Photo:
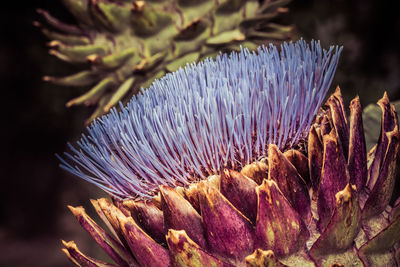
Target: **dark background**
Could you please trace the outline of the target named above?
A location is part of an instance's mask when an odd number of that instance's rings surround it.
[[[50,10],[53,15],[65,21],[72,21],[70,15],[66,13],[60,1],[51,0],[7,1],[8,8],[1,7],[1,25],[0,58],[1,118],[2,122],[0,132],[2,143],[0,178],[0,266],[71,266],[60,250],[62,237],[68,241],[74,239],[85,253],[92,256],[99,254],[99,250],[67,210],[66,205],[83,205],[89,207],[89,199],[103,195],[98,189],[66,173],[59,168],[54,154],[64,152],[66,142],[77,140],[83,129],[83,123],[90,113],[86,108],[78,107],[66,109],[64,104],[73,97],[82,93],[85,89],[66,88],[45,83],[40,79],[44,75],[52,75],[72,73],[75,69],[47,54],[46,39],[31,23],[39,18],[34,9],[39,8]],[[320,39],[324,47],[333,44],[339,44],[345,46],[332,88],[340,83],[347,104],[356,94],[360,95],[363,106],[378,100],[386,89],[391,100],[400,99],[400,50],[398,49],[400,32],[400,18],[395,8],[389,4],[382,1],[362,0],[349,1],[343,0],[294,0],[289,6],[290,12],[282,18],[282,22],[296,25],[298,34],[306,39]],[[88,213],[93,214],[92,209],[88,208]]]

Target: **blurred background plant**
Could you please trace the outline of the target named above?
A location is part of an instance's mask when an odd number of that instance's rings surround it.
[[[95,187],[60,170],[54,152],[64,152],[66,142],[77,140],[83,129],[84,122],[95,110],[78,105],[66,110],[65,103],[84,92],[89,88],[69,88],[43,82],[41,77],[50,74],[57,77],[77,71],[76,67],[62,63],[56,58],[49,55],[45,43],[49,41],[31,23],[39,17],[35,8],[50,10],[54,16],[73,25],[75,20],[59,1],[35,0],[22,3],[15,1],[8,2],[7,8],[1,8],[0,75],[2,88],[5,93],[1,107],[5,122],[2,127],[1,136],[4,143],[2,156],[0,198],[0,266],[70,266],[60,251],[61,244],[58,238],[62,237],[76,240],[87,254],[99,257],[99,250],[82,230],[67,210],[66,204],[90,206],[89,199],[105,195]],[[287,6],[290,11],[280,15],[275,22],[284,25],[296,25],[297,36],[303,36],[306,40],[319,39],[324,47],[333,44],[343,45],[344,49],[332,88],[339,83],[347,105],[356,94],[360,94],[363,107],[376,102],[386,89],[391,100],[400,99],[400,51],[398,47],[400,32],[400,20],[394,8],[376,0],[357,0],[353,1],[337,0],[294,0]],[[87,211],[94,215],[94,211],[89,207]]]
[[[204,58],[214,56],[219,53],[239,49],[240,45],[252,50],[263,44],[272,42],[276,43],[293,37],[293,27],[289,25],[282,25],[276,22],[280,15],[287,12],[286,4],[291,0],[239,0],[215,1],[211,0],[145,1],[117,0],[112,1],[63,0],[64,6],[75,17],[76,23],[68,24],[54,17],[46,10],[38,9],[38,13],[42,16],[41,20],[33,22],[50,39],[48,52],[63,61],[77,66],[78,72],[61,77],[45,76],[43,80],[69,87],[86,87],[87,92],[67,102],[66,106],[81,105],[94,106],[94,111],[88,119],[87,124],[107,112],[120,101],[126,102],[142,88],[147,88],[154,80],[185,65],[189,62],[198,61]]]

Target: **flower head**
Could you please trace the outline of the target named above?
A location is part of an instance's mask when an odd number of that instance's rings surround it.
[[[68,162],[62,159],[62,167],[80,177],[97,185],[111,194],[120,198],[126,198],[150,196],[161,185],[186,185],[192,182],[220,172],[224,168],[239,169],[245,165],[267,156],[268,144],[276,144],[281,151],[295,146],[304,139],[315,116],[322,103],[331,83],[338,61],[341,50],[338,46],[326,50],[322,49],[319,42],[312,41],[310,45],[301,40],[295,43],[283,43],[280,48],[274,46],[260,47],[255,53],[243,48],[240,53],[232,52],[229,56],[225,54],[196,64],[191,64],[154,82],[149,88],[133,98],[126,107],[122,107],[119,113],[115,108],[108,114],[95,121],[88,129],[88,135],[83,135],[76,149],[71,145],[72,155],[67,153]]]
[[[97,120],[89,129],[89,135],[78,142],[80,150],[72,148],[74,155],[68,155],[71,163],[63,161],[64,167],[86,179],[97,184],[119,198],[92,200],[92,204],[101,218],[110,229],[112,236],[90,218],[82,207],[69,207],[82,226],[115,263],[122,266],[394,266],[400,263],[400,236],[394,234],[400,232],[400,199],[393,207],[389,205],[395,182],[395,169],[400,146],[400,133],[396,113],[386,94],[378,103],[382,110],[381,133],[377,144],[367,155],[362,118],[362,109],[358,96],[352,101],[348,118],[339,87],[322,107],[322,102],[333,76],[341,49],[332,47],[329,51],[323,51],[315,41],[309,46],[303,41],[282,45],[280,51],[274,46],[260,48],[255,54],[247,50],[189,66],[154,83],[152,87],[134,99],[119,113],[115,110],[109,115]],[[64,242],[64,252],[77,266],[114,266],[84,255],[73,242]],[[152,195],[146,199],[119,199],[144,197]]]

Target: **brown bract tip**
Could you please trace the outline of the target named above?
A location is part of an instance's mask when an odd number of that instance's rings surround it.
[[[220,179],[221,179],[220,175],[212,175],[207,178],[207,180],[200,181],[202,182],[207,184],[207,185],[212,187],[218,190],[220,190]]]
[[[273,186],[275,186],[277,190],[281,191],[280,190],[275,181],[270,179],[264,179],[261,185],[257,186],[256,189],[257,194],[258,196],[260,191],[265,191],[268,197],[268,199],[267,199],[270,204],[272,204],[272,201],[270,189]]]
[[[153,196],[151,200],[151,202],[155,205],[160,209],[161,209],[161,195],[159,191],[157,194],[158,195]]]
[[[383,107],[389,105],[390,103],[390,101],[387,93],[385,90],[383,97],[377,102],[379,106]]]
[[[356,191],[356,187],[353,185],[352,185],[349,183],[343,190],[338,192],[335,196],[336,197],[336,201],[337,205],[341,205],[344,202],[348,202],[351,200],[352,192],[351,192],[352,190]]]
[[[48,41],[47,45],[52,48],[57,48],[61,46],[62,44],[60,41],[54,40],[49,42]]]
[[[114,105],[113,104],[109,104],[105,106],[103,110],[105,113],[108,113]]]
[[[201,182],[198,185],[198,189],[201,195],[207,202],[210,206],[213,206],[214,200],[216,198],[217,192],[215,189],[216,188],[209,187],[211,186],[207,183]]]
[[[74,207],[73,207],[69,205],[67,206],[73,214],[75,216],[79,216],[83,214],[84,212],[85,214],[85,210],[82,206]]]
[[[110,205],[109,201],[105,198],[100,198],[96,200],[98,201],[96,202],[98,202],[100,206],[110,206]]]
[[[256,258],[255,259],[263,257],[273,257],[274,255],[273,251],[272,250],[268,250],[266,251],[259,249],[257,249],[253,252],[254,253],[246,257],[246,262],[249,258],[250,259]]]
[[[76,99],[73,99],[69,101],[64,105],[68,108],[72,106],[76,103],[75,100]]]
[[[350,109],[357,107],[361,107],[359,96],[358,95],[353,99],[351,100],[350,105]]]
[[[333,95],[333,96],[338,97],[342,97],[341,90],[339,86],[337,86]]]
[[[130,216],[129,218],[125,216],[119,216],[116,218],[120,224],[123,230],[124,228],[125,230],[125,225],[130,223],[134,223],[132,218]]]
[[[332,142],[337,143],[337,138],[336,133],[334,129],[333,129],[328,133],[330,134],[325,134],[323,137],[323,143],[330,143]]]
[[[186,235],[184,230],[179,230],[169,229],[167,234],[166,237],[168,240],[170,242],[176,245],[178,245],[180,241],[180,236],[184,236]]]
[[[90,199],[91,204],[94,206],[98,205],[98,200],[92,199]]]
[[[131,10],[137,12],[141,12],[145,4],[145,1],[135,1],[132,4],[132,6]]]
[[[275,257],[274,252],[271,250],[267,250],[267,251],[259,249],[256,249],[253,254],[250,255],[245,258],[246,264],[248,267],[265,266],[285,266],[281,264],[275,259]]]
[[[393,137],[395,139],[394,142],[398,142],[398,139],[400,139],[400,133],[398,124],[396,122],[394,129],[391,131],[386,133],[386,135],[389,141],[389,143],[392,142]],[[398,152],[399,146],[397,143],[396,150],[396,155]]]
[[[61,240],[63,245],[68,249],[72,249],[70,248],[77,250],[77,247],[74,241],[71,241],[67,242],[63,240]]]
[[[147,59],[142,59],[138,64],[133,67],[133,72],[138,72],[144,69],[148,64],[149,63]]]
[[[391,112],[395,114],[396,113],[396,109],[395,105],[391,105]],[[395,116],[396,121],[397,119],[397,117]]]
[[[289,8],[279,7],[277,10],[277,12],[281,13],[285,13],[289,12]]]
[[[175,193],[174,189],[168,186],[163,185],[162,184],[159,188],[160,195],[161,197],[169,194],[172,192]]]
[[[95,63],[99,62],[101,57],[100,56],[96,54],[93,54],[86,57],[86,59],[91,63]]]
[[[132,200],[128,199],[130,200],[124,200],[122,203],[123,206],[129,210],[135,209],[136,207],[135,202],[137,201]]]
[[[268,176],[268,162],[266,158],[263,159],[246,165],[241,169],[240,173],[245,176],[248,177],[253,180],[258,184],[261,184],[263,180],[267,178]]]

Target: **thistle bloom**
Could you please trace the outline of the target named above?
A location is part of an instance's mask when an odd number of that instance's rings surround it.
[[[256,53],[243,49],[239,54],[223,55],[214,60],[210,59],[198,64],[192,64],[155,82],[151,87],[132,99],[130,103],[118,113],[115,109],[109,114],[94,122],[88,129],[89,135],[82,138],[78,144],[80,151],[71,146],[74,156],[66,154],[75,166],[63,161],[62,167],[82,178],[94,183],[116,197],[122,198],[143,197],[148,196],[157,190],[160,185],[174,186],[178,184],[185,185],[220,173],[224,167],[237,170],[248,164],[267,156],[267,148],[269,144],[276,144],[281,151],[293,147],[305,139],[311,123],[325,96],[333,77],[340,53],[339,48],[331,47],[329,51],[322,50],[319,43],[312,42],[310,48],[303,40],[295,43],[283,44],[280,54],[276,46],[260,47]]]
[[[302,40],[295,43],[285,43],[279,48],[272,46],[259,48],[257,52],[250,52],[246,50],[188,66],[157,81],[148,89],[132,99],[128,105],[97,120],[88,129],[88,135],[83,137],[62,162],[62,167],[102,188],[112,196],[112,201],[105,199],[92,200],[92,204],[110,230],[110,235],[87,215],[82,207],[69,207],[82,226],[119,266],[332,266],[391,266],[399,263],[399,236],[393,233],[400,232],[400,200],[393,208],[388,205],[393,190],[395,165],[399,147],[399,132],[396,114],[386,95],[378,103],[382,108],[382,128],[379,142],[367,155],[359,99],[351,101],[349,123],[339,89],[321,106],[336,69],[341,48],[332,46],[327,52],[316,41],[308,45]],[[63,243],[66,255],[79,266],[115,266],[84,255],[72,241]]]

